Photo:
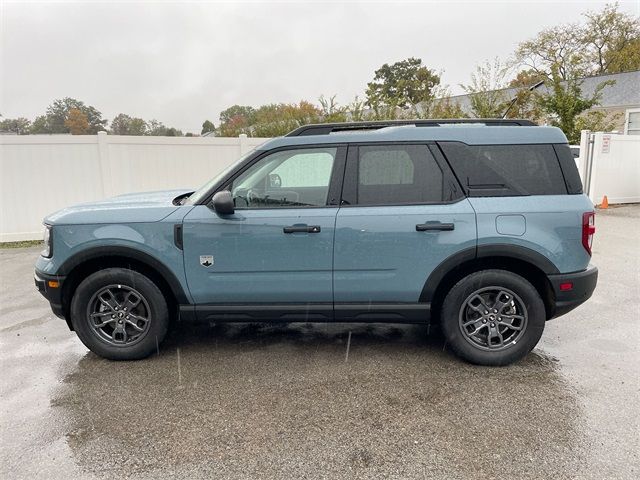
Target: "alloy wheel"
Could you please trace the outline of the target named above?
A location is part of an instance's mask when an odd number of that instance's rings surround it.
[[[120,346],[129,346],[138,342],[145,336],[149,329],[151,321],[149,304],[142,294],[132,287],[121,285],[109,285],[97,291],[88,303],[87,316],[92,332],[98,336],[101,340],[111,345]]]
[[[459,317],[459,326],[466,340],[477,348],[489,351],[499,351],[504,350],[515,344],[523,335],[527,326],[528,316],[526,308],[520,297],[510,290],[499,286],[491,286],[477,290],[467,297],[460,310]]]

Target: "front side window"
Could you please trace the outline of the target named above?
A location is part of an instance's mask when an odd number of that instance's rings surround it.
[[[233,197],[236,208],[264,208],[309,207],[326,205],[332,171],[335,160],[337,148],[316,148],[280,151],[269,155],[256,162],[233,181],[230,189]]]
[[[204,200],[215,185],[223,180],[225,176],[226,176],[235,169],[251,155],[253,154],[253,150],[252,150],[233,163],[224,168],[220,173],[196,190],[185,200],[185,204],[193,205]]]
[[[431,203],[441,202],[443,198],[443,188],[444,178],[443,173],[427,145],[398,145],[388,146],[381,145],[377,146],[361,146],[358,150],[356,182],[352,182],[355,188],[355,202],[359,205],[393,205]]]

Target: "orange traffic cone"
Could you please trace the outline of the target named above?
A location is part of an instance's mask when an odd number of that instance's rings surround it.
[[[607,209],[609,205],[607,196],[605,195],[600,205],[598,205],[598,208],[603,209]]]

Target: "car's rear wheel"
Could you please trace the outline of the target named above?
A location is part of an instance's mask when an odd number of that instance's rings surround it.
[[[81,340],[91,351],[105,358],[116,360],[132,360],[144,358],[156,350],[166,334],[169,322],[169,316],[167,303],[159,288],[147,277],[137,272],[122,268],[109,268],[92,274],[82,281],[76,290],[71,303],[71,319],[74,329]]]
[[[521,359],[529,353],[538,342],[544,329],[546,319],[544,303],[536,289],[524,278],[511,272],[500,270],[484,270],[469,275],[458,282],[450,291],[444,300],[442,312],[442,326],[447,342],[458,356],[472,363],[484,365],[505,365]]]

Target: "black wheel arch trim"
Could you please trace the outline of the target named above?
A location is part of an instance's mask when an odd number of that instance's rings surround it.
[[[477,245],[477,258],[483,258],[496,256],[503,257],[513,258],[527,262],[538,268],[548,275],[561,273],[556,265],[550,260],[542,254],[530,248],[518,245],[508,244],[487,244],[487,245]]]
[[[432,302],[435,293],[442,280],[453,270],[460,265],[466,262],[473,260],[492,257],[511,258],[526,262],[539,269],[548,275],[558,274],[559,270],[550,260],[543,255],[529,248],[523,246],[508,244],[486,244],[461,250],[448,257],[435,268],[429,276],[424,285],[419,298],[419,302]]]
[[[124,246],[102,246],[100,247],[94,247],[80,252],[70,257],[62,263],[58,270],[59,275],[68,275],[77,267],[88,261],[95,260],[101,258],[115,257],[126,258],[139,262],[156,271],[165,281],[173,293],[178,303],[191,303],[180,283],[174,273],[159,260],[151,255],[133,248]]]

